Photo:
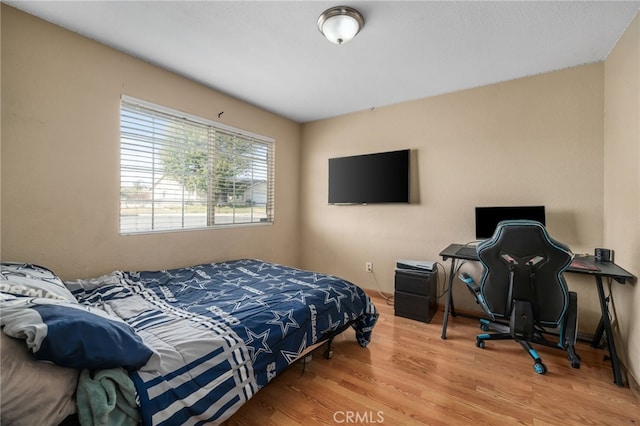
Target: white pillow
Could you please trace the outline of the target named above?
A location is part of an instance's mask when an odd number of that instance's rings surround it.
[[[78,381],[79,370],[60,367],[50,363],[38,361],[31,355],[24,341],[7,336],[4,332],[0,332],[0,349],[1,355],[0,376],[0,424],[19,426],[48,425],[58,425],[68,416],[76,412],[76,405],[74,397]]]
[[[4,262],[0,264],[0,292],[11,294],[16,296],[35,297],[78,302],[75,298],[63,283],[61,279],[48,269],[40,266],[26,263]]]

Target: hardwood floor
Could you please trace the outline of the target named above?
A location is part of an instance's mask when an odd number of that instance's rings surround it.
[[[347,424],[440,425],[640,425],[640,403],[628,388],[614,386],[610,363],[604,360],[605,351],[591,348],[587,343],[578,343],[577,352],[583,361],[580,369],[571,368],[564,351],[537,346],[537,350],[549,370],[545,375],[535,374],[531,357],[514,341],[488,342],[485,349],[475,347],[475,335],[480,332],[477,321],[459,316],[449,321],[447,340],[441,340],[442,311],[438,312],[430,324],[423,323],[394,316],[393,306],[377,295],[372,295],[380,314],[370,345],[363,349],[356,343],[353,330],[348,330],[334,340],[332,360],[325,360],[322,355],[324,346],[314,352],[312,362],[298,362],[260,391],[227,421],[226,425],[322,425]]]

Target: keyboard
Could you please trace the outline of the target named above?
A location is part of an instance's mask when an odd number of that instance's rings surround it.
[[[476,246],[464,246],[456,250],[456,254],[462,256],[467,257],[476,258],[477,256]]]

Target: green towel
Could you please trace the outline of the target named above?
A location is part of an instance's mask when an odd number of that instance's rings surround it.
[[[136,396],[135,386],[125,370],[121,368],[113,368],[115,369],[99,370],[92,375],[90,371],[85,369],[81,371],[76,396],[79,419],[82,426],[134,426],[139,424],[140,420]]]

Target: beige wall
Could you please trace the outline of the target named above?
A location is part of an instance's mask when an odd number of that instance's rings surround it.
[[[640,15],[637,15],[605,62],[605,104],[604,127],[605,131],[604,170],[604,246],[615,249],[615,261],[638,277],[640,273]],[[637,285],[612,285],[614,318],[613,323],[620,354],[636,382],[640,380],[640,291]]]
[[[65,279],[93,276],[117,269],[158,269],[229,258],[252,257],[296,265],[298,261],[299,229],[298,213],[300,125],[207,88],[6,6],[2,4],[2,260],[30,261],[50,267]],[[119,103],[122,93],[276,139],[276,223],[272,225],[134,236],[119,236]],[[225,111],[221,121],[217,116],[220,111]]]
[[[598,63],[455,93],[305,124],[303,130],[301,202],[302,218],[302,262],[304,267],[341,275],[367,288],[393,292],[395,259],[441,260],[437,254],[451,242],[465,243],[475,238],[474,207],[482,205],[542,204],[546,206],[548,229],[554,238],[569,244],[575,253],[590,252],[602,244],[603,214],[603,63]],[[327,204],[327,160],[331,157],[375,152],[408,148],[416,155],[413,173],[416,202],[406,205],[334,206]],[[598,299],[592,279],[570,274],[569,284],[579,295],[581,329],[593,332],[599,318]],[[454,290],[456,306],[476,310],[477,305],[460,283]],[[374,275],[368,275],[363,267],[366,261],[373,261]],[[478,276],[478,265],[469,263],[463,267]]]

